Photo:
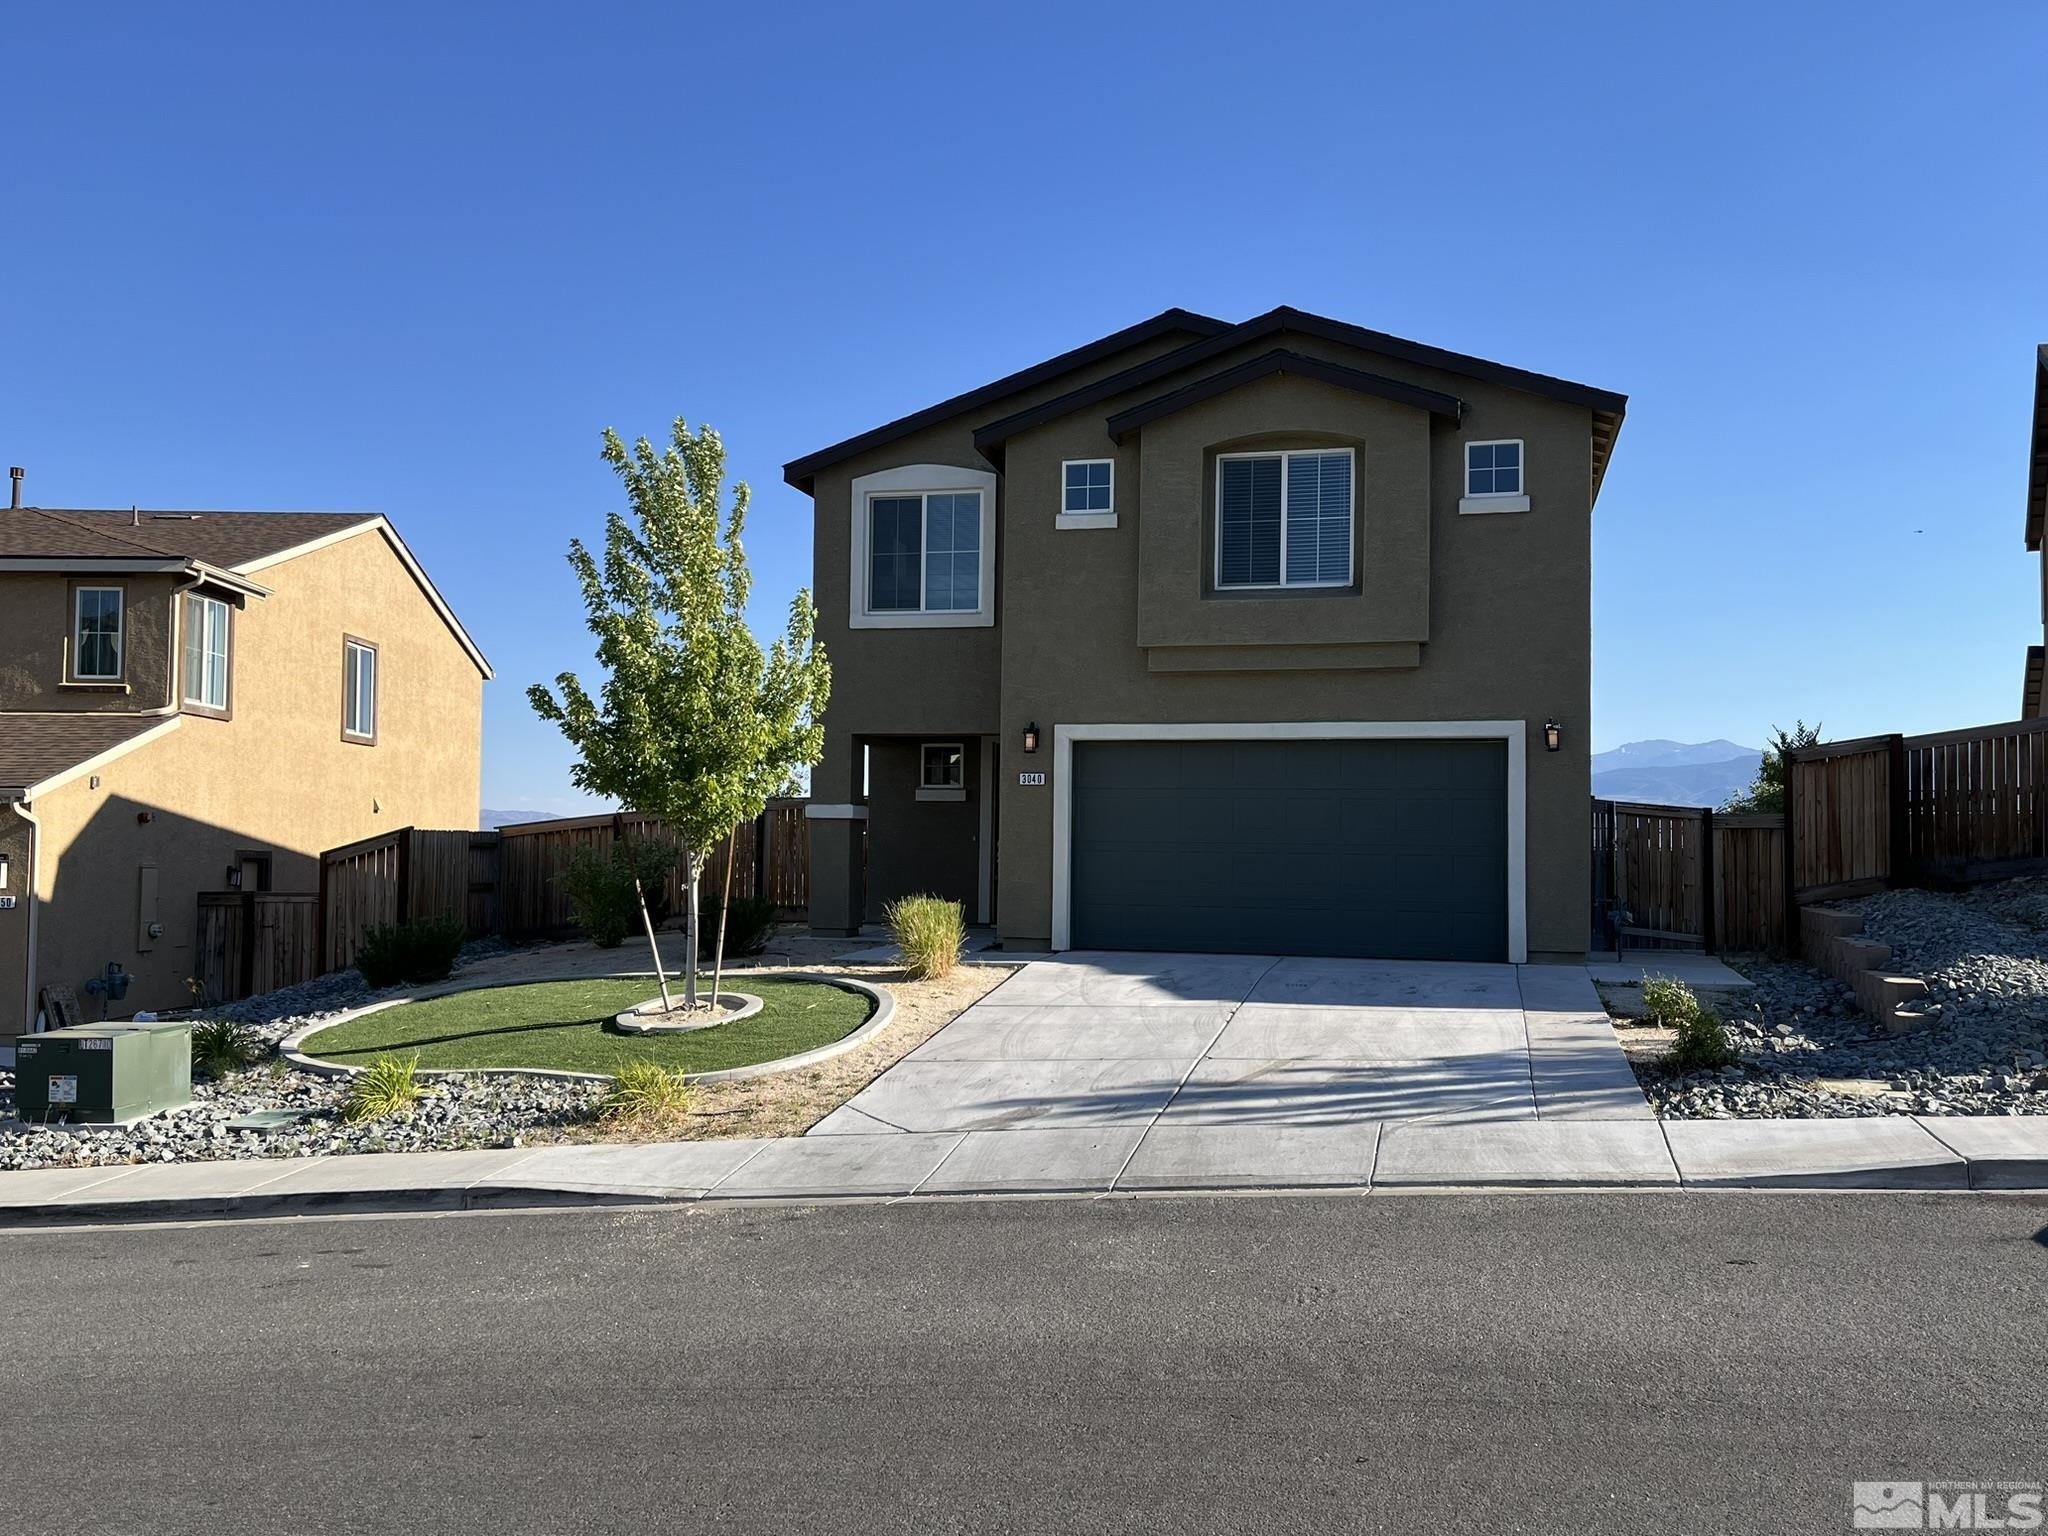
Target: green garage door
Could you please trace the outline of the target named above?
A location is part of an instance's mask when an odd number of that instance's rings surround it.
[[[1128,949],[1502,961],[1507,958],[1506,863],[1506,744],[1499,740],[1076,742],[1072,764],[1071,941],[1075,948]]]

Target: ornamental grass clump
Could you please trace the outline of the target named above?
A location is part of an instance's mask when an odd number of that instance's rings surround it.
[[[191,1034],[191,1063],[193,1071],[208,1078],[221,1079],[252,1064],[266,1052],[264,1042],[250,1025],[232,1019],[212,1017],[195,1021]]]
[[[691,1096],[686,1074],[649,1062],[625,1064],[614,1076],[613,1084],[597,1107],[598,1118],[616,1128],[653,1130],[672,1125],[688,1113]]]
[[[411,1107],[423,1094],[424,1086],[419,1076],[419,1058],[416,1053],[404,1056],[390,1054],[377,1056],[359,1073],[352,1077],[338,1106],[341,1117],[346,1123],[357,1124],[383,1117]]]
[[[914,979],[935,979],[949,974],[957,963],[965,945],[965,928],[962,904],[929,895],[914,895],[899,899],[885,908],[885,922],[902,954],[905,971]]]

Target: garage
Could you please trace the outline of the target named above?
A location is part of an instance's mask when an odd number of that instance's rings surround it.
[[[1066,894],[1072,947],[1483,961],[1509,960],[1509,755],[1502,739],[1083,739],[1071,745]]]

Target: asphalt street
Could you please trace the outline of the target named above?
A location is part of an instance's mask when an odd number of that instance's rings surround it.
[[[1787,1532],[1848,1530],[1852,1479],[2048,1479],[2048,1198],[1914,1195],[1555,1195],[940,1202],[783,1207],[608,1209],[0,1232],[9,1431],[0,1530],[144,1532],[638,1532],[1608,1531]]]

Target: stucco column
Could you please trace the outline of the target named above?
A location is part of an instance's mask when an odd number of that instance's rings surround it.
[[[857,934],[863,920],[863,842],[868,812],[860,794],[860,745],[851,735],[831,730],[829,723],[824,754],[812,774],[812,795],[806,809],[809,838],[809,918],[811,931],[818,935],[849,936]]]

